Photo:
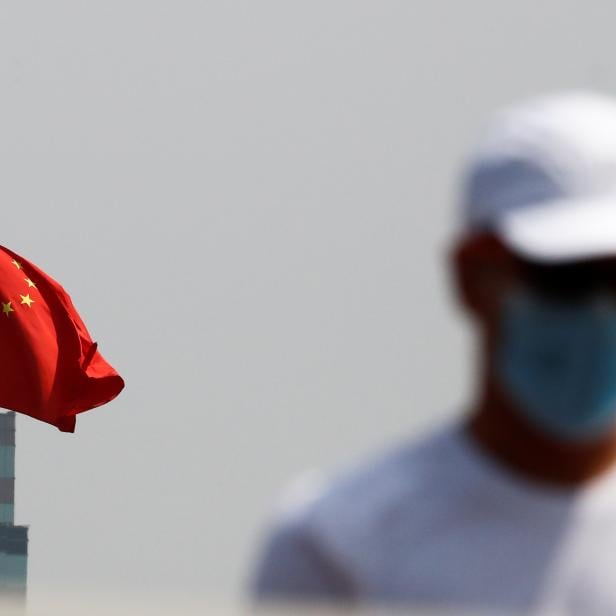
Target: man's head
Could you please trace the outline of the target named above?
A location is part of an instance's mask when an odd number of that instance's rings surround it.
[[[576,92],[539,99],[506,109],[497,115],[485,139],[476,149],[465,172],[463,196],[463,231],[456,247],[454,259],[459,291],[464,305],[480,323],[484,341],[485,377],[509,399],[513,408],[539,430],[565,441],[593,440],[616,427],[616,101],[590,93]]]

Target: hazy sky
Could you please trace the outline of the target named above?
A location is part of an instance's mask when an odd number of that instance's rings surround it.
[[[3,3],[0,22],[0,198],[3,217],[1,242],[39,265],[66,286],[104,355],[126,377],[126,389],[115,402],[79,417],[75,436],[25,417],[18,418],[17,522],[30,525],[30,592],[34,596],[49,588],[109,588],[119,592],[236,593],[250,568],[260,528],[281,489],[302,469],[335,467],[430,428],[435,422],[462,410],[472,390],[471,337],[452,306],[444,258],[454,225],[456,175],[463,155],[493,109],[518,98],[563,88],[589,87],[616,93],[614,19],[613,2],[348,0],[56,2]]]

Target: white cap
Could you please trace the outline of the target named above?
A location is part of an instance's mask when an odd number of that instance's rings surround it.
[[[497,234],[510,249],[524,257],[543,262],[562,262],[602,256],[616,256],[616,100],[593,92],[575,91],[545,96],[504,109],[496,114],[486,136],[472,154],[464,172],[462,197],[465,228],[469,231],[490,230]]]

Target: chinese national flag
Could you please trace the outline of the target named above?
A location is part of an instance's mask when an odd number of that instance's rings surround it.
[[[62,286],[34,265],[10,250],[0,246],[0,407],[19,412],[54,425],[64,432],[74,432],[77,414],[101,405],[115,398],[124,387],[123,380],[98,351],[70,298]]]

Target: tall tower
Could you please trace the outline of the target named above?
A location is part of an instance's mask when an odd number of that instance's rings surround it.
[[[0,413],[0,599],[9,598],[25,598],[26,591],[27,567],[28,527],[14,525],[15,450],[15,412]]]

